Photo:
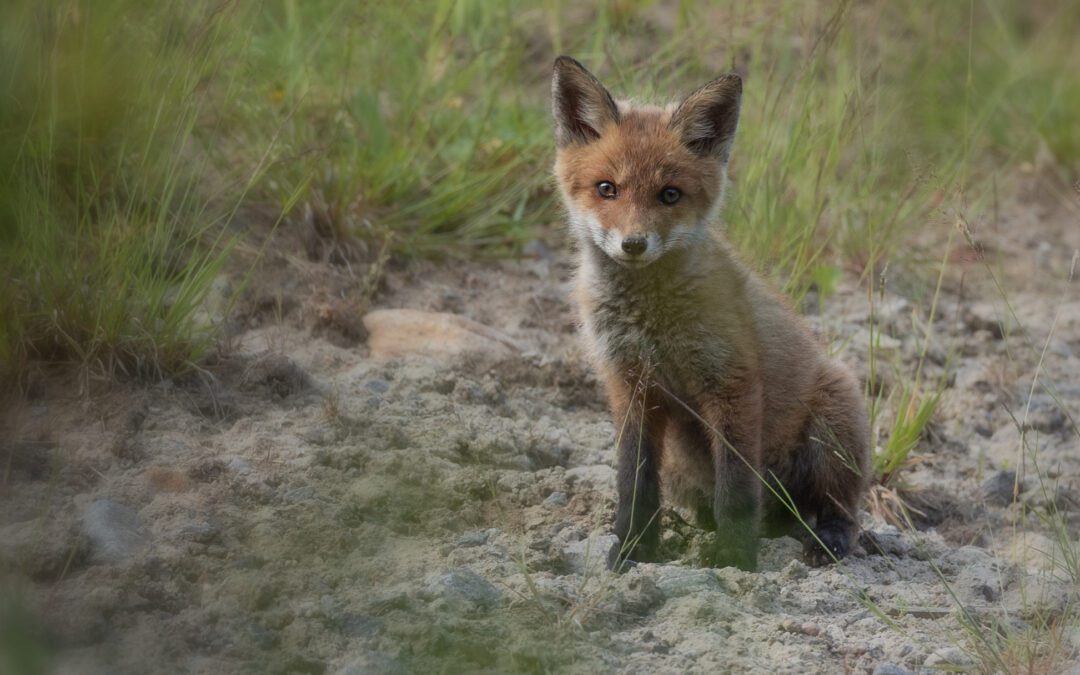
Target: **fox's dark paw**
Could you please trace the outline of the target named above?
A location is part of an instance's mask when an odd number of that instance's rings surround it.
[[[826,525],[814,531],[818,538],[808,536],[804,542],[804,559],[807,565],[814,567],[820,567],[841,559],[848,554],[850,547],[850,536],[846,527]]]

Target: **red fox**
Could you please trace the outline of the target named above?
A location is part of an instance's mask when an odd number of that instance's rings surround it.
[[[725,193],[728,163],[739,117],[742,83],[738,74],[722,75],[675,105],[660,107],[616,102],[600,82],[578,62],[564,55],[555,61],[552,86],[557,182],[579,250],[576,295],[584,336],[606,391],[618,437],[616,534],[621,540],[626,559],[648,561],[658,555],[660,494],[696,512],[699,523],[718,532],[711,563],[754,570],[762,522],[785,524],[803,539],[807,562],[817,565],[846,556],[857,527],[857,513],[869,476],[869,429],[859,383],[844,366],[827,358],[804,322],[783,297],[741,263],[715,226]],[[796,528],[791,503],[812,531]]]

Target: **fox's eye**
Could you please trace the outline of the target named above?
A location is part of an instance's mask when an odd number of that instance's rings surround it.
[[[597,191],[600,196],[606,199],[612,199],[616,197],[617,193],[617,188],[611,181],[603,181],[597,184]]]
[[[666,187],[660,193],[659,198],[662,203],[666,205],[671,205],[677,202],[680,198],[682,194],[678,188],[672,187]]]

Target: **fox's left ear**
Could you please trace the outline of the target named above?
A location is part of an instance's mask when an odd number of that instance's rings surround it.
[[[673,113],[669,127],[679,135],[686,146],[698,155],[715,157],[727,163],[738,122],[742,89],[742,80],[736,73],[729,73],[713,81],[689,95]]]

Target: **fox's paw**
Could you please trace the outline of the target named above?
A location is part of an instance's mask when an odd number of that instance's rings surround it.
[[[804,541],[804,559],[807,565],[814,567],[820,567],[841,559],[847,555],[850,549],[850,535],[848,525],[840,523],[827,523],[815,530],[816,538],[808,535]]]

